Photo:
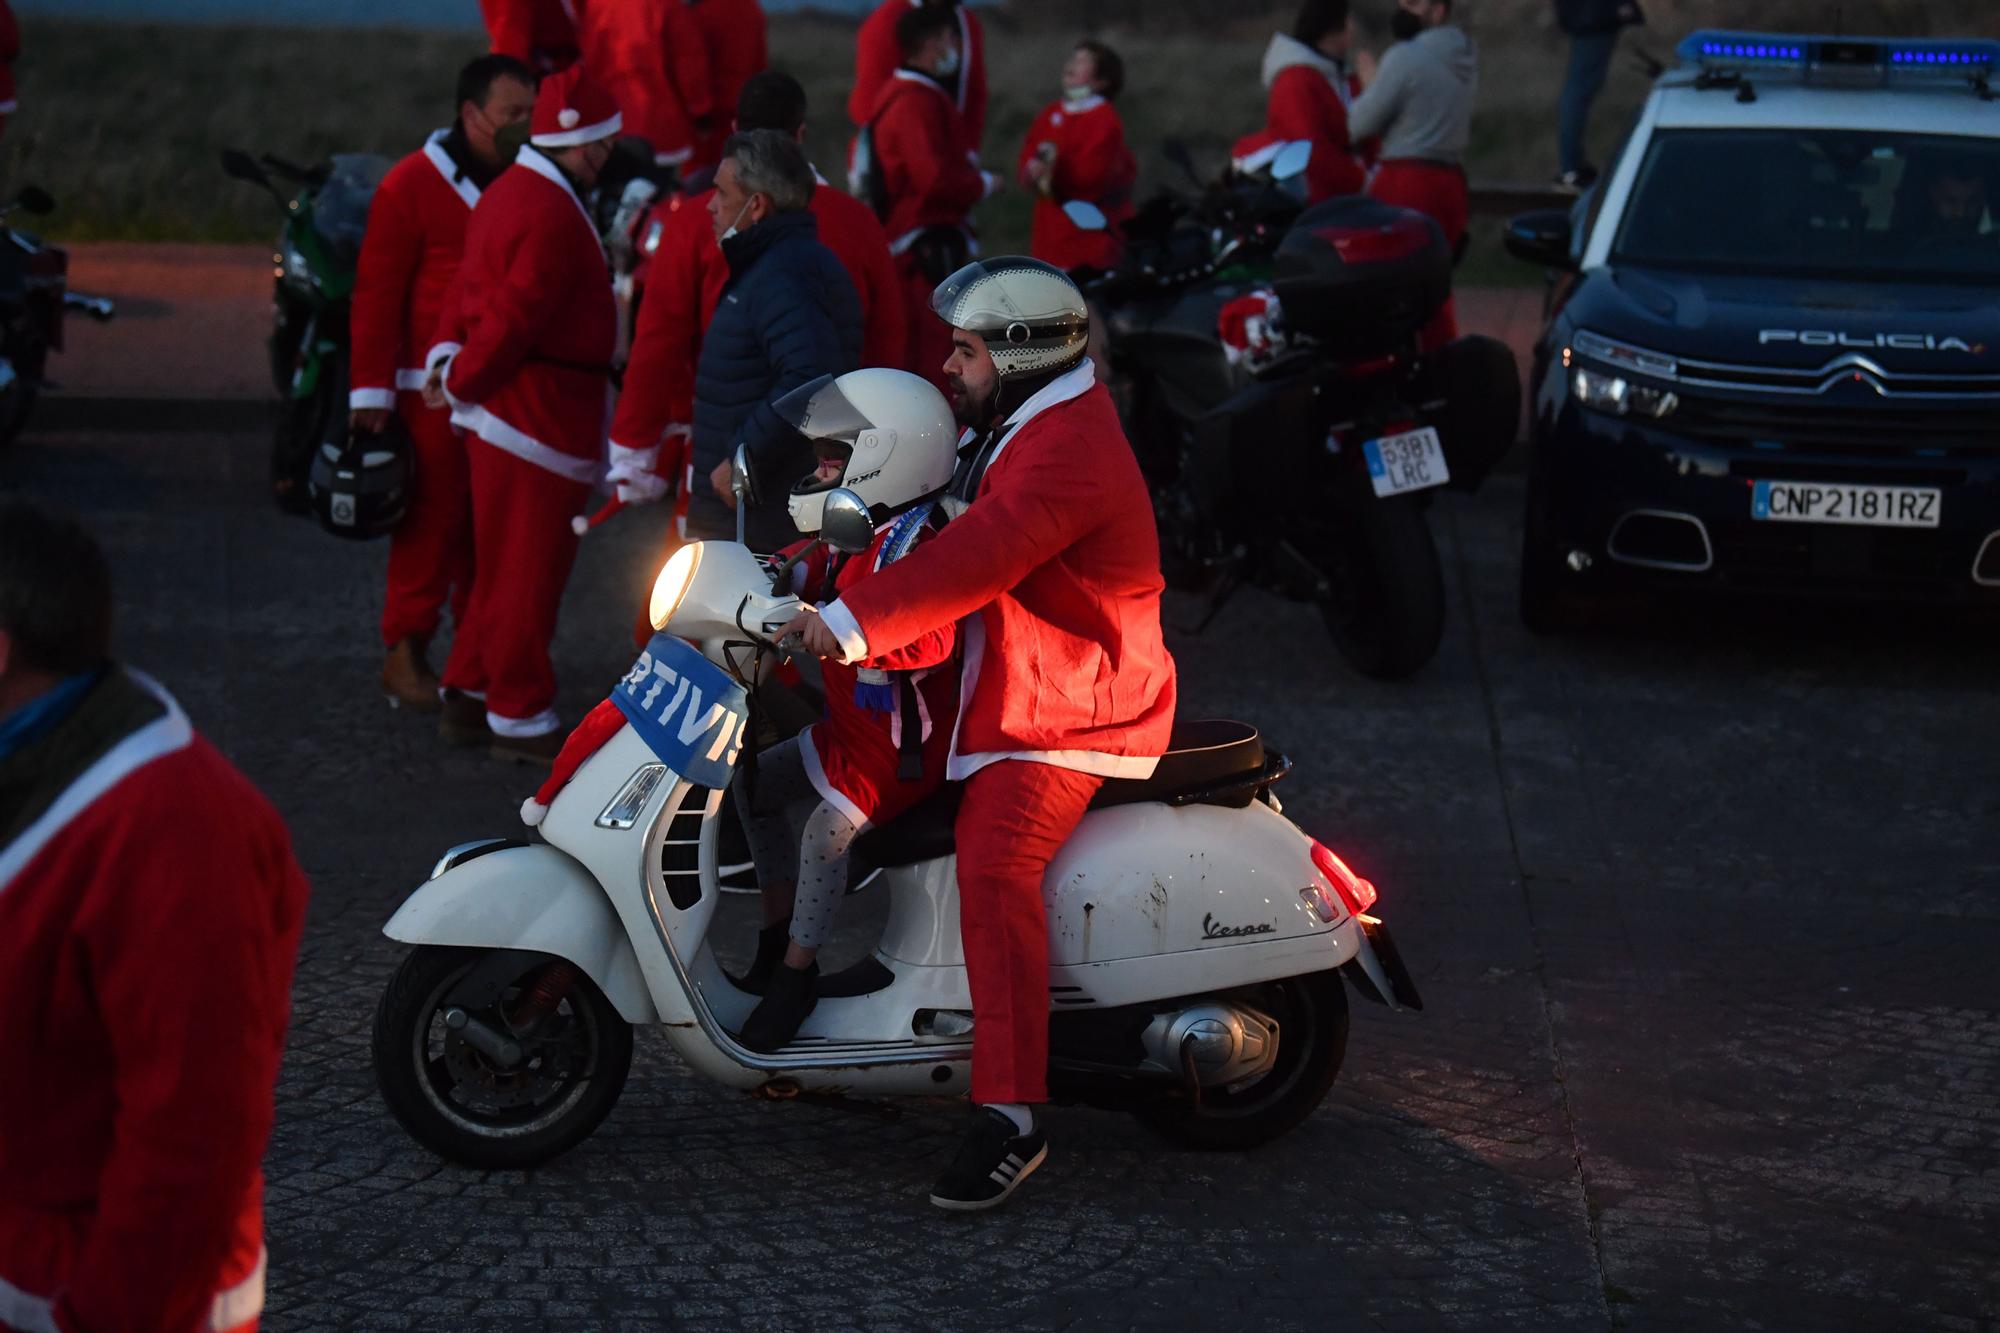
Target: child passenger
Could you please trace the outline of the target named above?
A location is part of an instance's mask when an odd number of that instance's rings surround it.
[[[763,995],[738,1037],[751,1050],[770,1053],[791,1041],[816,1005],[817,961],[847,887],[849,851],[859,832],[888,821],[934,791],[942,781],[958,703],[955,627],[947,625],[894,652],[855,664],[823,662],[826,711],[819,723],[757,756],[747,801],[739,779],[739,809],[747,808],[748,833],[764,902],[765,925],[745,988]],[[943,518],[934,504],[955,470],[958,429],[944,397],[927,380],[900,370],[870,369],[814,381],[778,402],[777,410],[814,444],[818,468],[794,488],[789,509],[800,531],[817,535],[827,493],[844,486],[867,502],[879,526],[867,550],[848,556],[818,542],[794,569],[794,585],[806,601],[823,605],[926,540]]]

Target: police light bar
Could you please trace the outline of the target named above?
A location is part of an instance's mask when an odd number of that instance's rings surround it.
[[[1819,35],[1710,30],[1692,32],[1675,49],[1680,60],[1710,73],[1768,77],[1789,74],[1812,81],[1820,75],[1833,82],[1880,82],[1895,79],[1971,80],[1989,76],[2000,68],[2000,41],[1839,37]]]

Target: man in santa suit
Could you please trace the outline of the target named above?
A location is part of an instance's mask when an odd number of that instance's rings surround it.
[[[687,7],[703,37],[717,122],[726,109],[737,107],[744,89],[751,77],[765,70],[768,64],[766,19],[758,0],[686,0]],[[729,131],[728,125],[717,123],[698,145],[693,166],[712,168],[720,161],[721,146]],[[736,128],[756,128],[740,124]]]
[[[1113,105],[1124,84],[1124,66],[1118,54],[1102,42],[1084,40],[1071,52],[1062,69],[1062,98],[1044,109],[1030,128],[1017,167],[1023,186],[1038,195],[1031,220],[1031,254],[1064,270],[1112,267],[1123,250],[1118,225],[1134,214],[1131,198],[1138,164],[1126,144],[1121,121]],[[1086,230],[1071,222],[1062,207],[1073,200],[1099,207],[1107,222],[1101,230]]]
[[[540,77],[568,67],[580,57],[573,0],[479,0],[492,52],[510,56],[530,67]]]
[[[455,619],[462,620],[472,572],[471,514],[465,448],[444,412],[423,402],[424,362],[447,290],[459,268],[467,221],[483,190],[504,170],[519,141],[504,150],[495,139],[525,134],[535,95],[533,75],[523,63],[507,55],[486,55],[467,64],[457,79],[457,121],[399,162],[383,179],[370,206],[351,306],[350,418],[353,430],[380,435],[395,416],[409,436],[414,451],[414,487],[405,517],[391,534],[381,633],[387,652],[380,683],[390,702],[422,711],[437,711],[439,683],[426,658],[446,600],[452,600]]]
[[[910,358],[904,367],[945,388],[942,365],[949,352],[949,333],[929,315],[932,288],[970,257],[970,210],[999,185],[999,177],[981,170],[966,125],[957,110],[949,84],[959,63],[961,25],[955,8],[906,7],[894,26],[904,54],[902,64],[879,88],[864,140],[857,140],[857,159],[872,151],[873,165],[851,164],[851,177],[866,173],[878,184],[882,218],[904,292]]]
[[[931,1191],[934,1205],[967,1211],[998,1205],[1047,1155],[1046,1135],[1035,1126],[1032,1104],[1046,1100],[1049,1006],[1043,875],[1105,779],[1149,777],[1168,743],[1176,699],[1175,668],[1161,638],[1159,549],[1148,491],[1109,397],[1086,357],[1089,320],[1081,293],[1063,272],[1033,259],[1008,257],[970,264],[939,287],[934,309],[952,331],[952,406],[969,431],[951,491],[963,507],[933,539],[817,611],[803,612],[780,634],[799,633],[807,650],[849,663],[890,652],[960,618],[964,655],[960,712],[946,775],[966,783],[955,830],[963,941],[974,1012],[973,1124],[964,1146]]]
[[[426,401],[450,401],[453,423],[466,432],[472,503],[474,570],[470,599],[445,668],[441,734],[453,744],[489,743],[496,758],[547,763],[562,744],[549,649],[577,541],[569,523],[583,508],[600,470],[617,315],[604,253],[581,198],[605,163],[621,123],[617,106],[578,64],[543,81],[535,103],[529,143],[480,200],[467,227],[464,256],[427,356]],[[613,450],[611,476],[626,501],[656,498],[665,487],[652,472],[654,452]]]
[[[907,61],[907,53],[897,29],[902,18],[912,8],[932,8],[948,14],[957,33],[957,59],[938,75],[963,123],[966,141],[976,157],[982,145],[987,113],[988,91],[983,32],[977,16],[957,0],[884,0],[861,25],[857,38],[854,84],[848,100],[848,116],[857,128],[867,125],[877,111],[881,89]]]
[[[281,820],[248,781],[192,730],[183,711],[157,683],[110,662],[112,591],[106,558],[82,527],[23,500],[0,499],[0,1004],[10,1019],[0,1029],[0,1327],[27,1331],[140,1330],[161,1333],[254,1329],[264,1300],[261,1160],[268,1136],[307,890]]]
[[[1313,147],[1306,174],[1309,203],[1333,197],[1358,194],[1365,188],[1375,144],[1356,146],[1349,141],[1348,109],[1362,90],[1362,76],[1348,64],[1352,33],[1348,0],[1305,0],[1291,32],[1274,34],[1263,58],[1262,76],[1268,95],[1266,123],[1262,131],[1238,141],[1232,153],[1240,169],[1253,169],[1261,149],[1267,155],[1286,142],[1307,142]]]
[[[663,237],[650,265],[611,435],[613,444],[635,450],[664,445],[662,474],[679,482],[674,537],[685,537],[691,478],[684,473],[692,430],[694,376],[703,332],[708,328],[730,275],[707,210],[714,190],[685,198],[667,218]],[[847,270],[861,301],[863,366],[901,368],[906,356],[904,299],[881,225],[864,203],[832,188],[814,168],[816,183],[810,202],[820,238]],[[747,81],[735,112],[738,130],[774,129],[803,143],[806,109],[805,91],[791,75],[765,70]],[[654,630],[641,614],[642,648]]]
[[[713,133],[716,108],[705,35],[685,0],[568,0],[576,15],[578,42],[584,63],[625,114],[624,132],[645,138],[659,164],[685,167],[694,159],[697,147]]]

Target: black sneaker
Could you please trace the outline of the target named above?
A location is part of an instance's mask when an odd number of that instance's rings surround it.
[[[773,1053],[792,1041],[804,1021],[816,1008],[818,969],[815,961],[802,970],[783,964],[772,969],[762,998],[745,1023],[738,1039],[748,1049],[761,1053]]]
[[[749,968],[740,976],[727,974],[732,983],[747,993],[762,996],[773,970],[781,964],[790,940],[791,917],[787,916],[782,921],[760,928],[756,952]]]
[[[975,1108],[971,1130],[954,1159],[933,1187],[930,1200],[935,1206],[952,1211],[979,1211],[1004,1203],[1014,1191],[1047,1157],[1047,1134],[1038,1126],[1026,1134],[1019,1134],[1012,1119],[1000,1111],[984,1106]]]

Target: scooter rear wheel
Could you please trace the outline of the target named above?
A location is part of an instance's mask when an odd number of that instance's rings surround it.
[[[403,960],[384,991],[374,1022],[373,1057],[378,1084],[389,1110],[416,1141],[452,1162],[481,1169],[517,1169],[541,1165],[578,1144],[594,1131],[616,1102],[629,1071],[633,1042],[631,1026],[581,970],[574,971],[561,998],[518,1032],[513,1024],[537,979],[560,960],[542,955],[504,990],[497,1004],[476,1016],[521,1042],[528,1056],[518,1067],[505,1070],[445,1024],[446,996],[488,953],[477,949],[420,946]]]
[[[1326,971],[1246,989],[1240,997],[1279,1022],[1279,1050],[1272,1070],[1246,1084],[1227,1088],[1203,1088],[1199,1104],[1179,1102],[1141,1108],[1133,1113],[1153,1130],[1179,1145],[1206,1150],[1243,1150],[1262,1146],[1295,1128],[1317,1108],[1337,1078],[1343,1062],[1349,1027],[1348,999],[1338,972]]]

